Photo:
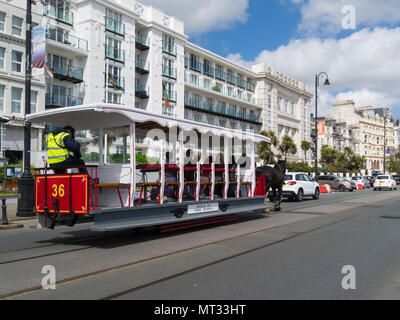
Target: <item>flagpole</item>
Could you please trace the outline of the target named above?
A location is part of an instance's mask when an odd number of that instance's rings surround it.
[[[106,103],[108,103],[108,90],[109,74],[109,60],[110,59],[106,58],[107,63],[106,64],[106,84],[105,88],[106,92]]]

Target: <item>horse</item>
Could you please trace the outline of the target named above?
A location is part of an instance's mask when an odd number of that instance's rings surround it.
[[[256,168],[256,173],[257,179],[260,175],[265,177],[266,190],[267,192],[272,188],[273,195],[272,196],[272,200],[274,204],[275,211],[281,211],[282,190],[286,171],[286,160],[279,160],[275,167],[264,166]],[[278,192],[278,198],[276,197]]]

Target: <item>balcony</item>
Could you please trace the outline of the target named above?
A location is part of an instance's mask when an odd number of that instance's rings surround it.
[[[120,49],[115,48],[111,46],[106,45],[105,48],[105,57],[122,63],[125,63],[125,51]]]
[[[229,73],[227,75],[226,81],[231,84],[236,85],[237,83],[237,79],[233,74]]]
[[[115,20],[108,17],[105,17],[105,28],[106,30],[122,36],[125,36],[125,24]]]
[[[149,63],[143,62],[142,60],[138,59],[137,58],[135,62],[135,66],[136,72],[137,72],[141,74],[149,74],[150,66],[149,68]]]
[[[203,102],[197,99],[189,98],[185,98],[185,107],[196,111],[200,111],[214,115],[227,117],[232,119],[237,120],[243,121],[255,124],[262,124],[260,117],[253,114],[246,114],[242,112],[231,109],[221,105],[212,105],[206,102]]]
[[[237,86],[242,88],[245,89],[246,89],[246,82],[245,80],[241,78],[237,78]]]
[[[211,67],[206,67],[208,66],[204,65],[203,72],[203,74],[207,75],[211,77],[215,77],[215,68]]]
[[[54,6],[49,4],[45,4],[44,7],[43,11],[44,15],[54,18],[58,21],[65,23],[72,26],[73,24],[73,13],[63,8],[58,8]]]
[[[54,78],[61,80],[70,81],[74,83],[75,84],[82,83],[83,81],[83,69],[66,65],[65,65],[50,63],[49,67],[53,73],[54,74]]]
[[[109,88],[113,88],[119,90],[125,90],[125,77],[118,76],[112,75],[113,79],[110,79],[106,74],[105,84],[107,80],[107,84]]]
[[[243,102],[252,104],[261,107],[262,105],[261,101],[258,101],[253,97],[243,93],[239,95],[235,93],[231,92],[225,88],[217,85],[207,86],[206,82],[202,81],[197,78],[189,77],[185,74],[185,83],[191,86],[193,86],[199,88],[208,92],[209,93],[213,93],[226,98],[237,101],[239,100]]]
[[[81,98],[71,96],[63,94],[54,93],[50,92],[51,93],[46,93],[46,99],[45,103],[46,108],[56,108],[74,106],[82,105],[83,103],[83,99]]]
[[[148,37],[144,37],[144,36],[140,34],[136,34],[135,42],[136,46],[137,49],[142,50],[148,50],[150,48],[149,39]]]
[[[255,89],[255,84],[251,82],[247,82],[247,90],[248,90],[254,93]]]
[[[148,88],[143,87],[143,86],[137,84],[135,87],[135,96],[142,99],[148,99],[149,97],[149,92]]]
[[[165,76],[173,79],[177,79],[177,70],[166,65],[162,65],[162,72],[163,76]]]
[[[189,98],[185,98],[185,106],[188,107],[195,109],[200,110],[202,109],[201,105],[201,101],[197,99]]]
[[[220,79],[218,80],[226,81],[226,73],[222,71],[223,70],[217,68],[215,74],[215,78]]]
[[[201,73],[202,71],[202,64],[196,61],[191,60],[189,65],[190,69]]]
[[[53,29],[48,28],[46,31],[46,39],[54,41],[75,49],[77,49],[88,52],[88,41],[74,36],[69,35],[68,33]]]
[[[218,92],[219,93],[223,93],[223,88],[219,86],[216,85],[212,87],[212,90]]]
[[[162,44],[162,48],[163,52],[174,56],[176,57],[177,55],[177,46],[174,45],[163,41]]]

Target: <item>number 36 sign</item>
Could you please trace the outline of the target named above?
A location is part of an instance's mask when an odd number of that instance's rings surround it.
[[[46,193],[47,195],[47,206],[50,213],[54,213],[53,203],[53,199],[57,199],[59,204],[59,213],[64,214],[70,214],[72,210],[74,214],[88,214],[88,175],[55,175],[53,176],[37,176],[35,180],[35,211],[38,213],[44,213],[44,209],[46,205]],[[46,186],[46,178],[47,180],[47,189]]]

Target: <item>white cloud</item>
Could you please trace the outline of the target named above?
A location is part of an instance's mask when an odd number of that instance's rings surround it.
[[[281,72],[314,88],[314,79],[316,74],[323,71],[328,73],[331,83],[330,92],[335,92],[335,95],[324,93],[326,89],[321,88],[321,109],[325,109],[325,112],[329,112],[329,108],[336,99],[354,99],[358,106],[367,105],[373,105],[377,107],[393,106],[400,105],[399,75],[400,65],[400,28],[377,28],[373,29],[365,29],[355,32],[347,38],[322,40],[317,38],[298,40],[293,40],[285,46],[281,46],[274,51],[263,50],[253,61],[243,61],[241,54],[231,54],[227,58],[245,66],[263,62]]]
[[[306,1],[302,0],[291,0],[291,2],[299,7],[302,16],[301,21],[298,27],[299,32],[306,35],[317,34],[327,35],[336,34],[343,31],[342,24],[342,20],[348,13],[342,14],[342,8],[349,5],[355,7],[356,19],[356,29],[363,27],[374,27],[382,23],[391,25],[400,21],[400,12],[399,8],[400,4],[400,0],[386,0],[382,1],[372,0],[310,0]]]
[[[213,30],[230,29],[236,22],[246,22],[248,17],[247,11],[249,4],[249,0],[172,0],[142,0],[138,2],[148,5],[152,5],[161,9],[167,14],[178,18],[184,21],[185,25],[185,33],[192,34],[199,34]]]

